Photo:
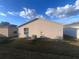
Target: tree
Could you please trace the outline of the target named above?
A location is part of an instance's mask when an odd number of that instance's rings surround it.
[[[1,22],[0,25],[10,25],[10,23],[8,22]]]

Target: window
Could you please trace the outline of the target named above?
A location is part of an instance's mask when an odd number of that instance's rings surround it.
[[[28,31],[28,28],[24,28],[24,31]]]
[[[24,28],[24,33],[27,38],[29,34],[29,28]]]

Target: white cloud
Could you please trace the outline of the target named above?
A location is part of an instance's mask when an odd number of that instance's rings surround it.
[[[37,14],[35,9],[23,8],[23,10],[17,12],[13,11],[9,11],[7,12],[9,15],[18,16],[29,19],[40,18],[38,17],[44,18],[44,16],[42,15]]]
[[[13,15],[14,15],[14,13],[9,11],[8,10],[8,14]]]
[[[2,12],[0,12],[0,16],[5,16],[6,17],[8,15]]]
[[[7,13],[10,15],[17,16],[15,15],[19,15],[19,13],[14,11],[8,11]]]
[[[79,0],[76,0],[74,4],[75,5],[70,5],[68,4],[62,7],[52,8],[48,8],[46,12],[45,13],[47,16],[54,17],[62,18],[71,16],[76,15],[78,15],[79,13]]]
[[[44,16],[42,15],[37,15],[36,18],[44,18]]]
[[[76,0],[75,5],[76,9],[79,9],[79,0]]]
[[[24,10],[20,11],[19,16],[23,17],[24,18],[32,19],[36,17],[36,13],[35,9],[24,8],[22,9]]]

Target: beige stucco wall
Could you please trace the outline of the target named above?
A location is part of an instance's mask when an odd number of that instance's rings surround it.
[[[0,27],[0,37],[8,37],[8,27]]]
[[[42,34],[47,37],[54,39],[59,38],[59,37],[63,38],[63,25],[53,22],[50,22],[46,20],[39,19],[39,20],[34,21],[26,25],[22,26],[18,28],[19,34],[19,38],[24,38],[25,37],[24,32],[24,28],[29,28],[29,36],[31,37],[33,35],[37,35],[39,38],[42,31],[43,33]]]
[[[0,37],[12,37],[17,35],[19,34],[15,34],[14,31],[17,31],[17,28],[15,27],[0,27]]]
[[[75,30],[77,31],[76,34],[77,32],[77,37],[75,38],[79,39],[79,29]]]

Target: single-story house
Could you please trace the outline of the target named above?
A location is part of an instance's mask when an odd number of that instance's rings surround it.
[[[16,25],[0,25],[0,37],[11,37],[18,36],[18,29]]]
[[[25,38],[35,36],[33,35],[37,36],[37,38],[41,37],[45,37],[53,39],[63,39],[63,24],[62,24],[55,22],[50,21],[43,18],[37,18],[35,19],[34,19],[19,26],[18,28],[19,38]]]
[[[76,39],[79,39],[79,22],[75,22],[75,23],[65,25],[64,28],[64,34],[72,37]]]

